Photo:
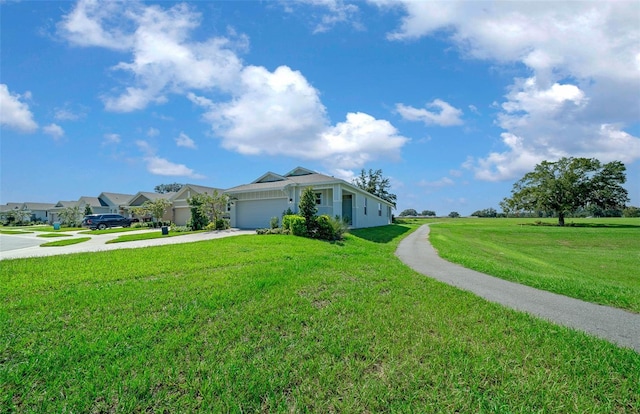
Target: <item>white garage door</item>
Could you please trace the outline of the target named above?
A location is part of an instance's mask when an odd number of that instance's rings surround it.
[[[259,200],[247,201],[236,201],[236,227],[246,229],[265,228],[269,228],[271,218],[274,217],[281,219],[283,211],[287,210],[288,202],[287,198],[280,199]]]
[[[182,208],[175,208],[174,213],[174,223],[179,226],[185,226],[190,219],[191,217],[191,213],[190,208],[184,208],[180,207]]]

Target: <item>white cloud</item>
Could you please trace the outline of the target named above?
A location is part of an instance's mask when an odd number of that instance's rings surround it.
[[[400,103],[396,104],[396,110],[404,119],[412,121],[420,121],[428,125],[450,126],[463,124],[463,122],[460,118],[462,114],[462,111],[439,99],[435,99],[435,100],[427,104],[426,107],[436,109],[436,111],[430,111],[426,109],[420,109],[405,105]]]
[[[153,137],[158,136],[160,132],[158,129],[151,127],[147,130],[147,131],[146,135],[149,137]]]
[[[37,123],[33,120],[33,115],[30,110],[28,105],[20,100],[23,98],[29,99],[30,95],[28,92],[24,95],[17,94],[13,95],[10,93],[6,84],[0,84],[0,125],[8,127],[23,132],[34,132],[38,127]]]
[[[376,119],[364,113],[348,113],[345,121],[331,126],[317,91],[300,72],[281,66],[272,71],[260,66],[245,66],[235,52],[247,46],[247,37],[230,33],[229,38],[213,38],[201,43],[190,41],[191,32],[200,25],[200,15],[183,3],[164,10],[160,5],[146,6],[139,3],[110,3],[110,15],[105,15],[92,1],[83,1],[60,23],[60,33],[73,43],[83,46],[97,46],[123,50],[132,54],[131,62],[120,62],[114,69],[132,74],[134,80],[118,95],[104,97],[106,109],[113,111],[131,111],[144,108],[151,103],[163,103],[172,93],[182,94],[205,111],[204,117],[225,149],[249,155],[265,154],[289,156],[322,161],[333,168],[357,168],[378,157],[398,158],[402,146],[407,142],[388,121]],[[314,2],[339,14],[354,9],[340,1]],[[113,47],[113,39],[121,39],[123,47]]]
[[[133,55],[132,61],[119,63],[112,69],[131,73],[136,80],[136,85],[127,87],[119,96],[104,96],[106,110],[118,112],[129,112],[145,108],[151,103],[165,103],[169,93],[181,93],[186,90],[218,88],[225,92],[234,84],[243,64],[233,50],[246,47],[246,39],[240,36],[235,42],[225,38],[212,38],[202,42],[189,42],[190,32],[200,25],[200,15],[185,4],[179,4],[165,10],[159,6],[145,6],[136,2],[99,2],[86,0],[79,2],[74,10],[66,16],[59,25],[59,33],[72,43],[81,46],[96,46],[125,51]]]
[[[160,157],[155,154],[155,149],[146,141],[139,140],[135,143],[144,154],[143,159],[146,164],[147,171],[155,175],[187,177],[195,179],[202,179],[207,177],[197,173],[192,169],[183,164],[174,163],[164,158]]]
[[[345,121],[333,126],[329,125],[325,108],[320,101],[318,91],[310,85],[301,73],[282,65],[272,73],[261,67],[247,66],[242,74],[239,92],[231,102],[216,104],[206,98],[190,95],[192,102],[209,109],[205,117],[212,125],[216,134],[222,138],[222,144],[225,148],[245,154],[280,154],[308,159],[321,160],[331,167],[345,169],[362,167],[366,162],[382,157],[397,159],[401,147],[407,142],[388,121],[376,119],[365,113],[348,113]]]
[[[176,145],[180,147],[184,147],[194,149],[198,148],[197,147],[195,143],[188,135],[183,132],[182,131],[176,139],[175,138],[176,144]]]
[[[107,133],[109,134],[104,134],[104,138],[103,145],[113,144],[117,144],[121,142],[121,138],[119,134],[113,133]]]
[[[292,4],[304,4],[319,8],[325,9],[327,12],[320,17],[320,22],[316,24],[313,33],[322,33],[328,31],[338,24],[343,23],[349,23],[358,30],[362,29],[362,26],[358,19],[359,9],[357,5],[353,4],[348,4],[341,0],[297,0],[294,2],[284,1],[286,10],[293,13]]]
[[[64,130],[58,125],[54,123],[51,124],[43,127],[43,132],[51,136],[56,140],[57,140],[64,136]]]
[[[66,104],[64,108],[56,108],[54,114],[54,119],[61,121],[74,121],[79,119],[85,116],[86,112],[86,108],[75,110],[70,109]]]
[[[485,157],[465,162],[466,166],[475,171],[477,178],[487,180],[503,180],[516,178],[542,160],[553,160],[563,156],[597,157],[603,161],[618,160],[628,163],[640,159],[640,139],[624,131],[625,126],[638,122],[638,88],[629,86],[640,84],[640,32],[637,19],[638,8],[635,2],[556,2],[552,8],[546,2],[426,2],[377,0],[371,2],[390,8],[401,7],[405,13],[399,28],[388,36],[393,40],[407,40],[440,33],[448,37],[467,58],[474,58],[509,64],[514,62],[524,65],[531,75],[526,79],[515,79],[497,117],[497,124],[505,130],[501,137],[505,150],[492,152]]]

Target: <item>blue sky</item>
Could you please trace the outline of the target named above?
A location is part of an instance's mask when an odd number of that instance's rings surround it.
[[[568,156],[595,157],[605,162],[619,160],[626,164],[630,205],[640,205],[640,2],[446,2],[303,0],[299,1],[133,2],[70,2],[0,1],[1,15],[0,85],[1,123],[0,202],[54,202],[109,192],[136,194],[163,183],[189,183],[225,188],[248,183],[269,171],[283,174],[299,166],[349,180],[362,169],[382,169],[398,199],[398,209],[434,210],[442,216],[454,210],[466,216],[476,210],[494,207],[509,194],[513,183],[541,161]]]

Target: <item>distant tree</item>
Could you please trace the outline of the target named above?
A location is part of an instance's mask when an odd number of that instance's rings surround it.
[[[299,204],[299,214],[305,218],[305,222],[307,227],[307,230],[310,234],[313,230],[313,223],[315,223],[314,219],[317,212],[316,199],[315,193],[311,187],[308,187],[303,190]]]
[[[371,169],[367,172],[362,168],[360,175],[353,180],[353,184],[362,189],[380,198],[393,204],[394,208],[396,207],[396,202],[397,198],[396,195],[389,192],[390,187],[391,187],[389,179],[382,176],[382,170],[380,169],[374,171]]]
[[[163,217],[168,209],[172,204],[169,200],[163,198],[159,198],[155,200],[149,200],[145,201],[141,207],[153,217],[156,222],[161,222]]]
[[[632,206],[629,206],[623,210],[623,216],[626,217],[640,217],[640,208]]]
[[[496,210],[492,208],[486,208],[488,209],[478,210],[471,214],[471,216],[481,217],[484,218],[490,217],[492,218],[497,217],[498,214]]]
[[[184,184],[177,183],[173,183],[171,184],[161,184],[154,187],[154,191],[157,193],[161,193],[162,194],[170,192],[176,192],[180,190],[184,185]]]
[[[59,212],[59,218],[63,224],[69,227],[78,227],[81,223],[83,216],[83,211],[79,205],[72,206],[66,207]]]
[[[434,217],[436,216],[436,212],[434,211],[428,210],[424,210],[419,214],[422,216],[430,217]]]
[[[418,216],[418,214],[416,210],[414,209],[404,209],[399,215],[400,217],[411,216]]]
[[[202,230],[209,224],[210,220],[207,213],[205,205],[207,201],[199,194],[195,194],[195,195],[187,199],[188,205],[189,203],[191,213],[191,217],[188,225],[193,230]]]
[[[512,198],[505,198],[500,204],[506,213],[518,211],[530,211],[553,212],[558,218],[558,226],[565,226],[565,216],[579,209],[591,206],[603,209],[621,209],[628,200],[628,193],[622,186],[626,181],[626,168],[621,161],[613,161],[603,165],[598,159],[577,158],[569,157],[553,162],[544,161],[536,166],[533,171],[528,173],[513,185]]]
[[[14,210],[10,210],[2,214],[5,219],[6,219],[8,224],[23,224],[27,222],[31,216],[31,210],[15,209]]]
[[[191,225],[194,230],[198,230],[205,227],[210,222],[216,223],[216,228],[222,227],[219,223],[226,209],[228,199],[227,195],[214,190],[212,194],[206,193],[195,194],[195,195],[187,200],[191,208],[192,217],[191,221]]]
[[[449,213],[448,217],[452,218],[456,218],[460,217],[460,214],[458,212],[454,211],[453,211]]]
[[[84,216],[93,214],[93,212],[91,206],[89,204],[85,204],[84,212]]]

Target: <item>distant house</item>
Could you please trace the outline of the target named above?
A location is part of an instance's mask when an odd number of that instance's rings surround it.
[[[197,194],[201,194],[205,193],[211,195],[216,191],[221,194],[224,190],[216,188],[201,186],[190,184],[186,184],[172,197],[173,205],[173,209],[172,220],[176,225],[185,226],[189,221],[191,217],[191,211],[188,203],[188,199]]]
[[[55,206],[55,204],[51,203],[24,202],[24,207],[31,212],[31,220],[34,221],[50,222],[49,217],[49,210]]]
[[[68,207],[73,207],[77,205],[79,201],[58,201],[52,208],[48,210],[49,223],[60,221],[60,217],[59,213],[63,210]]]
[[[102,205],[103,205],[108,209],[107,213],[124,214],[124,207],[128,205],[130,200],[135,196],[131,194],[112,193],[108,192],[102,192],[98,197]]]
[[[281,218],[284,211],[288,209],[297,213],[301,194],[305,188],[310,187],[315,191],[318,215],[338,216],[346,220],[353,229],[391,224],[393,204],[369,193],[343,180],[298,167],[283,176],[269,171],[251,183],[231,188],[224,192],[230,197],[229,206],[232,227],[251,229],[269,227],[271,217]]]
[[[109,207],[102,202],[98,197],[83,196],[78,200],[77,204],[80,208],[83,215],[87,206],[91,207],[92,214],[110,213]]]

